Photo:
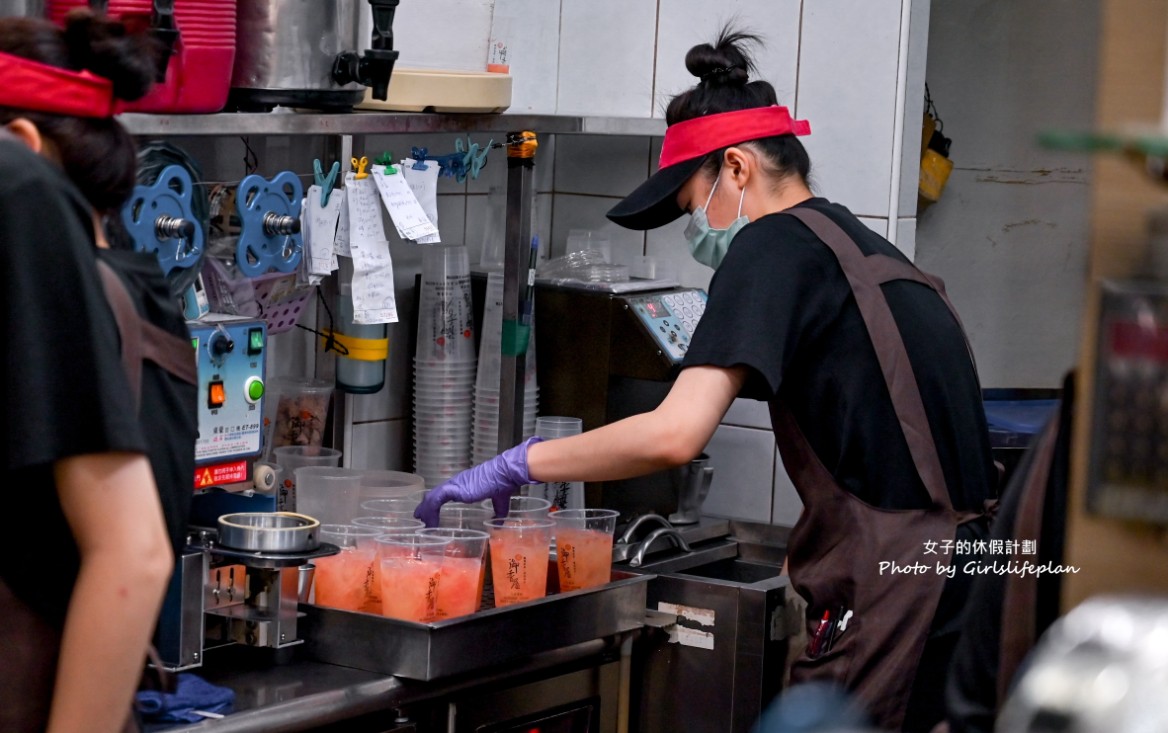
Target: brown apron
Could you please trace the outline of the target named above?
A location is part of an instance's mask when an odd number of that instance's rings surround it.
[[[912,280],[935,290],[957,318],[939,280],[902,261],[886,255],[865,255],[841,227],[821,212],[801,207],[785,212],[806,224],[834,253],[850,285],[874,347],[899,422],[918,473],[932,501],[929,509],[891,510],[871,506],[838,485],[809,444],[789,408],[777,401],[772,402],[772,416],[782,460],[803,502],[803,513],[790,535],[788,560],[793,588],[807,601],[807,633],[813,639],[826,611],[831,614],[831,625],[839,624],[841,612],[852,611],[843,631],[837,629],[830,648],[814,657],[805,649],[791,669],[791,684],[815,680],[839,683],[860,699],[873,721],[883,729],[900,730],[922,653],[942,592],[952,554],[926,554],[925,543],[955,539],[957,525],[981,515],[956,512],[951,504],[942,469],[911,363],[880,284],[894,280]],[[928,566],[918,574],[879,574],[882,560],[903,568]]]

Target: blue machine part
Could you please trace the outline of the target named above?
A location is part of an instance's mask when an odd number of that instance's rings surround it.
[[[182,166],[172,165],[163,169],[154,184],[136,186],[128,203],[122,209],[123,222],[138,251],[153,252],[158,258],[164,274],[168,275],[174,270],[192,267],[199,263],[205,242],[205,233],[193,213],[192,204],[193,183],[189,173]]]
[[[254,174],[243,179],[239,185],[236,196],[236,205],[241,227],[236,253],[236,264],[245,275],[253,277],[263,274],[271,269],[287,273],[294,272],[300,263],[303,248],[300,219],[303,190],[299,177],[289,171],[283,171],[269,180]]]
[[[262,425],[267,328],[264,320],[214,314],[210,314],[202,321],[187,323],[197,354],[198,392],[198,438],[196,444],[196,465],[218,464],[256,456],[261,452],[263,429]]]
[[[659,349],[675,363],[680,363],[685,356],[692,334],[705,309],[707,294],[699,289],[677,289],[667,292],[621,296],[654,339]]]

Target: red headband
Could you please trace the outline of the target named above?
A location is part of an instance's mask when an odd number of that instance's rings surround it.
[[[701,156],[732,145],[768,137],[789,134],[800,136],[810,134],[810,124],[804,120],[793,120],[787,107],[775,106],[753,108],[698,117],[669,126],[666,131],[659,161],[659,169]]]
[[[117,110],[112,81],[84,71],[75,72],[6,53],[0,53],[0,107],[5,107],[77,117],[104,118],[112,116]]]

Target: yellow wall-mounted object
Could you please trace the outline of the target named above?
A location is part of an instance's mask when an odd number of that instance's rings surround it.
[[[936,202],[940,197],[954,167],[954,162],[932,149],[927,149],[922,156],[920,170],[919,193],[921,197],[930,202]]]
[[[326,348],[330,337],[334,343],[339,344],[349,351],[343,355],[347,358],[362,361],[378,361],[387,359],[389,347],[389,338],[377,338],[373,339],[348,336],[342,333],[326,329],[322,332],[321,341],[322,349]]]

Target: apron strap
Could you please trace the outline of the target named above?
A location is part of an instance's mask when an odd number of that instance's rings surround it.
[[[935,289],[934,284],[914,267],[883,255],[865,256],[853,239],[837,224],[821,212],[802,206],[783,212],[800,220],[833,252],[850,285],[879,362],[892,403],[918,474],[934,505],[952,513],[953,509],[940,461],[916,378],[897,324],[881,288],[881,283],[893,279],[910,279]],[[872,270],[873,266],[880,272],[878,277]]]

